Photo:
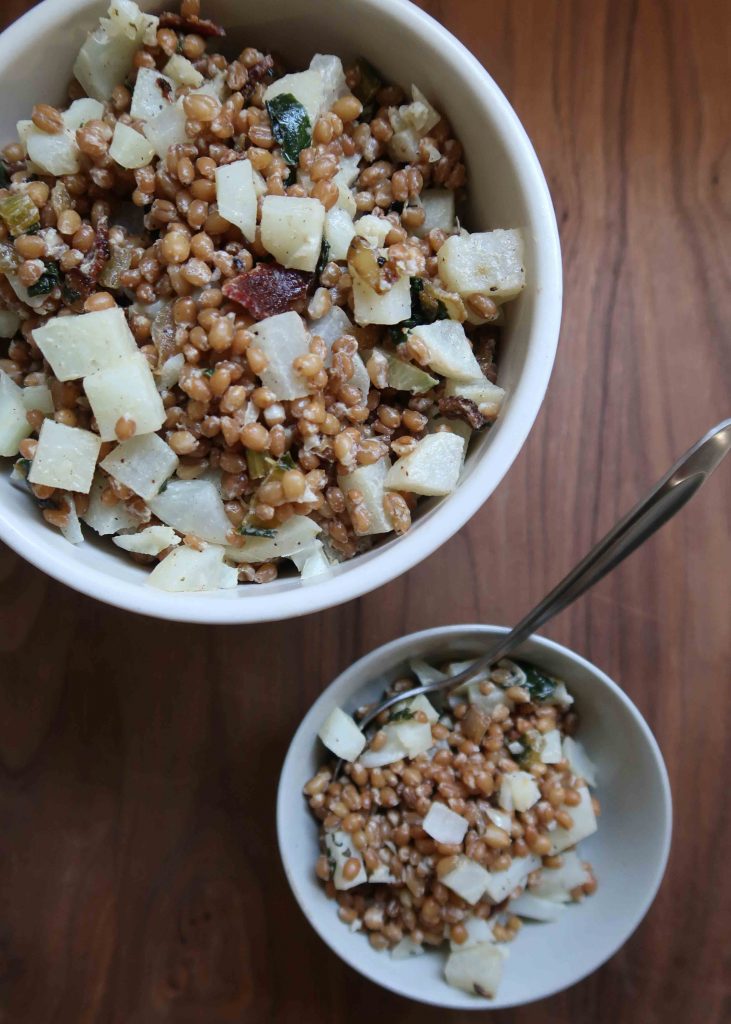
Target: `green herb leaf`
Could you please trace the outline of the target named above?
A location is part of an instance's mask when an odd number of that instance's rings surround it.
[[[203,376],[208,377],[206,378],[211,378],[215,372],[213,368],[208,368],[203,371]]]
[[[290,93],[278,95],[266,102],[274,137],[280,146],[283,158],[287,164],[297,165],[301,150],[310,145],[312,128],[308,114],[303,105]]]
[[[57,263],[48,261],[44,261],[47,269],[38,280],[35,284],[31,285],[28,289],[29,296],[34,297],[41,295],[47,294],[61,283],[61,274]]]
[[[276,462],[277,467],[284,470],[296,469],[296,465],[291,452],[287,451]]]
[[[329,242],[323,239],[320,253],[315,271],[315,280],[318,280],[329,260],[331,247]]]
[[[32,466],[32,461],[22,457],[15,461],[15,467],[27,477],[28,473],[29,473]]]
[[[0,187],[5,188],[9,188],[11,183],[8,171],[4,164],[0,161]]]
[[[359,73],[359,80],[353,91],[355,96],[360,100],[364,107],[367,107],[374,99],[377,92],[382,86],[382,80],[379,75],[370,63],[362,57],[356,61],[356,67]]]
[[[526,675],[525,687],[529,692],[533,701],[545,701],[551,697],[555,691],[556,687],[556,681],[543,673],[534,666],[522,661],[515,661]]]
[[[422,301],[422,293],[424,289],[424,280],[413,276],[410,280],[411,304],[411,315],[407,320],[388,328],[391,339],[396,345],[404,340],[406,331],[421,325],[431,324],[438,320],[449,319],[447,309],[441,301],[437,301],[436,307],[426,306]]]
[[[391,714],[390,719],[391,722],[412,720],[415,716],[413,711],[407,706],[406,706]]]
[[[277,532],[275,529],[263,528],[245,525],[242,524],[238,529],[238,533],[243,536],[258,537],[272,539],[276,537]]]

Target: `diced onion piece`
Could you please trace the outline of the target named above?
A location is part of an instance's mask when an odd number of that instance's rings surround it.
[[[170,105],[154,118],[146,122],[143,127],[145,136],[153,146],[158,156],[163,160],[166,156],[170,145],[182,145],[189,142],[185,128],[187,119],[181,101]]]
[[[445,979],[450,986],[464,991],[470,994],[490,998],[496,995],[501,981],[504,962],[508,954],[502,946],[488,942],[458,950],[450,953],[445,965]]]
[[[500,903],[520,886],[524,885],[529,875],[541,866],[541,859],[533,855],[520,858],[513,858],[509,868],[502,871],[489,871],[485,886],[485,892],[493,903]]]
[[[466,454],[467,446],[473,432],[471,427],[464,421],[456,418],[436,417],[430,422],[429,430],[434,433],[446,431],[450,433],[454,433],[463,438],[465,442],[465,449],[463,455]]]
[[[438,721],[440,715],[425,696],[420,694],[415,697],[400,702],[393,706],[390,713],[393,715],[405,712],[407,710],[412,716],[421,711],[426,717],[428,723],[433,724]],[[412,672],[414,663],[411,661]]]
[[[360,492],[362,502],[370,517],[369,525],[363,535],[371,535],[393,531],[393,522],[384,507],[385,489],[385,482],[390,470],[389,458],[385,457],[372,464],[360,466],[352,472],[340,477],[339,484],[349,509],[353,508],[355,503],[349,495],[352,490]]]
[[[334,886],[338,890],[347,890],[368,881],[361,854],[353,844],[351,835],[344,831],[325,832],[324,840],[328,859],[334,864],[333,879]],[[351,859],[355,859],[361,864],[358,872],[353,879],[346,879],[343,874],[344,865]]]
[[[306,516],[296,515],[274,529],[275,537],[244,537],[242,546],[227,548],[227,557],[231,560],[240,563],[244,562],[259,563],[282,557],[291,558],[304,550],[311,550],[314,539],[321,530],[320,526]]]
[[[456,228],[454,191],[446,188],[425,189],[419,196],[425,214],[425,218],[422,224],[414,233],[419,237],[425,237],[431,231],[437,229],[450,233]]]
[[[463,840],[469,826],[467,821],[460,815],[449,809],[445,804],[434,801],[422,822],[422,829],[438,843],[460,845]]]
[[[130,114],[133,119],[145,121],[153,119],[169,106],[171,102],[170,97],[174,97],[176,85],[174,81],[154,68],[140,67],[138,70],[130,108]]]
[[[204,82],[204,77],[194,66],[189,60],[180,54],[173,54],[163,69],[163,73],[179,85],[188,86],[195,88],[199,88]]]
[[[583,745],[570,736],[566,736],[563,741],[562,750],[562,755],[568,762],[573,773],[587,782],[589,786],[596,787],[596,766],[589,757]]]
[[[218,71],[212,79],[205,79],[202,85],[192,90],[194,94],[211,95],[218,99],[221,104],[227,99],[229,92],[226,80],[226,71]]]
[[[259,375],[263,385],[271,390],[278,400],[289,400],[305,396],[309,393],[306,379],[294,371],[293,363],[299,357],[309,353],[309,340],[301,317],[293,310],[264,319],[251,327],[250,331],[256,340],[256,344],[264,353],[268,362],[266,367]]]
[[[359,763],[369,769],[383,766],[403,759],[408,756],[407,751],[400,739],[395,723],[388,723],[380,730],[386,735],[386,741],[377,751],[368,746],[359,757]]]
[[[26,417],[27,410],[23,400],[23,391],[4,371],[0,370],[0,456],[12,457],[18,454],[20,443],[31,434],[32,429]]]
[[[171,389],[178,381],[182,370],[185,364],[185,357],[183,353],[179,353],[174,356],[169,357],[158,371],[159,384],[162,389]]]
[[[355,321],[361,325],[395,325],[409,318],[411,314],[411,299],[410,280],[408,275],[401,276],[388,291],[380,295],[366,282],[356,275],[352,282]]]
[[[322,544],[318,541],[309,551],[299,567],[301,580],[306,580],[323,574],[329,571],[333,567],[324,553]],[[292,559],[297,565],[297,560],[293,555]]]
[[[147,501],[153,514],[164,523],[184,534],[190,534],[204,541],[214,544],[223,545],[227,543],[227,536],[232,528],[217,488],[212,481],[202,479],[172,480],[162,492]]]
[[[496,942],[493,931],[493,922],[488,921],[478,917],[468,917],[463,920],[462,924],[467,932],[467,937],[463,943],[455,943],[452,939],[450,942],[450,948],[452,952],[468,949],[485,942],[493,943]]]
[[[413,956],[421,955],[425,952],[424,948],[421,944],[415,943],[409,936],[405,936],[391,949],[390,954],[393,959],[398,960],[407,959]]]
[[[324,236],[330,247],[329,256],[331,260],[338,261],[346,260],[350,244],[356,232],[352,217],[347,210],[336,205],[327,212],[325,220]]]
[[[201,592],[235,588],[238,583],[238,573],[236,569],[225,565],[223,561],[224,549],[211,544],[201,551],[185,546],[174,548],[154,569],[146,581],[153,587],[170,592]]]
[[[520,231],[515,229],[498,229],[490,232],[452,236],[445,241],[438,252],[439,275],[446,287],[466,297],[479,293],[487,295],[499,304],[515,298],[525,286],[523,243]]]
[[[80,168],[80,152],[74,133],[68,128],[54,134],[43,132],[32,124],[24,130],[24,139],[28,156],[42,173],[57,176],[76,174]]]
[[[22,389],[22,399],[24,406],[27,411],[37,411],[42,413],[47,416],[53,415],[55,410],[51,391],[47,384],[40,384],[26,387]]]
[[[349,762],[354,762],[358,757],[366,745],[366,737],[356,724],[352,717],[348,715],[340,708],[335,708],[326,719],[318,733],[318,737],[327,748],[338,757]]]
[[[282,266],[311,272],[315,270],[321,251],[325,220],[325,209],[318,199],[269,195],[263,199],[261,218],[261,241],[263,246]]]
[[[482,898],[489,882],[489,875],[486,869],[476,862],[465,856],[458,856],[456,866],[441,878],[440,881],[468,903],[474,905]]]
[[[557,920],[566,909],[559,903],[548,899],[543,899],[534,895],[530,892],[525,892],[509,902],[509,912],[533,921],[550,922]]]
[[[465,442],[459,435],[443,432],[427,435],[418,442],[412,451],[398,460],[388,472],[384,484],[389,489],[425,495],[447,495],[456,488],[462,464],[462,459]]]
[[[42,425],[30,472],[28,476],[30,483],[84,493],[90,490],[101,442],[100,437],[90,431],[68,426],[47,418]]]
[[[155,156],[155,148],[147,138],[131,127],[117,121],[109,151],[110,155],[114,161],[122,167],[128,169],[137,169],[148,165]]]
[[[549,834],[552,844],[551,853],[555,854],[572,847],[595,832],[598,826],[589,791],[587,787],[583,786],[578,789],[580,796],[580,801],[578,805],[564,808],[570,815],[573,821],[572,829],[567,830],[559,826]]]
[[[239,160],[232,163],[216,167],[216,194],[219,214],[226,220],[240,229],[248,241],[253,242],[256,235],[257,205],[257,196],[254,181],[253,168],[249,160]]]
[[[454,320],[438,320],[431,324],[418,326],[409,331],[409,335],[418,339],[427,350],[429,366],[438,373],[451,379],[462,381],[474,380],[482,376],[481,369],[475,357],[462,325]]]
[[[543,868],[536,884],[530,887],[529,892],[536,897],[561,903],[571,902],[571,891],[589,881],[590,876],[576,851],[566,850],[561,857],[561,866],[557,868]]]
[[[109,309],[77,315],[53,318],[33,331],[33,338],[59,381],[66,381],[81,378],[100,370],[108,369],[137,354],[138,350],[134,337],[128,326],[123,309],[114,307]]]
[[[481,414],[488,420],[494,420],[498,415],[505,397],[504,389],[493,383],[483,376],[481,376],[473,380],[467,381],[448,380],[444,393],[446,397],[455,396],[464,397],[474,402]]]
[[[568,691],[563,681],[558,681],[552,694],[546,699],[544,703],[561,707],[565,710],[569,708],[574,703],[574,699]]]
[[[489,806],[485,808],[485,812],[490,821],[497,827],[510,834],[512,827],[512,818],[510,814],[504,811]]]
[[[446,678],[445,674],[431,665],[420,659],[411,659],[409,663],[409,667],[416,677],[421,685],[428,685],[429,683],[441,681]]]
[[[159,430],[165,420],[166,414],[148,362],[144,355],[139,353],[109,368],[97,371],[84,379],[84,389],[89,401],[103,441],[116,440],[115,426],[121,417],[127,417],[135,421],[137,436]]]
[[[434,744],[431,732],[431,725],[427,722],[420,722],[416,720],[408,720],[392,723],[399,742],[403,745],[409,757],[414,758],[429,750]]]
[[[391,222],[384,217],[377,217],[371,214],[367,214],[358,218],[354,223],[355,233],[366,239],[373,245],[380,248],[385,244],[386,238],[393,226]]]
[[[349,92],[340,58],[334,55],[316,54],[310,62],[310,70],[316,71],[320,75],[323,85],[322,109],[318,113],[324,113],[329,110],[337,100]]]
[[[101,120],[104,115],[104,105],[96,99],[84,97],[74,101],[62,115],[63,121],[66,128],[74,132],[90,120]]]
[[[110,100],[115,85],[122,84],[130,70],[135,53],[145,41],[155,45],[155,34],[159,18],[144,14],[132,0],[114,0],[109,9],[107,18],[102,18],[96,30],[88,35],[80,50],[73,68],[73,73],[89,96],[102,101]]]
[[[554,729],[544,734],[537,733],[535,739],[531,738],[531,746],[537,750],[541,761],[545,764],[554,764],[558,763],[563,759],[563,755],[561,745],[561,735],[558,729]]]
[[[413,394],[421,394],[432,389],[439,383],[438,379],[430,375],[412,363],[403,361],[391,353],[378,349],[373,350],[382,354],[387,363],[386,374],[387,385],[398,390],[409,391]]]
[[[108,486],[108,478],[98,471],[91,487],[88,509],[80,518],[97,533],[102,536],[114,534],[121,530],[126,530],[136,527],[140,521],[127,510],[124,502],[119,502],[113,505],[106,504],[102,499],[102,495]]]
[[[135,533],[118,535],[112,538],[114,543],[121,548],[129,552],[155,556],[167,548],[179,545],[182,541],[172,528],[165,526],[152,526]]]
[[[530,773],[522,771],[504,773],[502,779],[499,797],[499,803],[502,808],[507,811],[515,810],[521,812],[526,811],[540,800],[540,790],[534,778]]]
[[[69,493],[62,495],[62,504],[66,511],[68,518],[66,524],[60,527],[61,532],[65,539],[70,543],[76,545],[80,544],[84,542],[84,538],[74,499]]]
[[[120,444],[102,461],[101,466],[120,483],[127,487],[146,501],[156,496],[163,484],[177,469],[179,462],[177,455],[163,439],[156,434],[151,433],[139,436],[135,436]]]
[[[326,89],[323,77],[317,70],[310,69],[305,71],[286,75],[267,87],[263,98],[267,102],[280,95],[291,95],[303,106],[307,114],[312,128],[320,114],[326,111]]]
[[[13,338],[17,332],[20,326],[20,317],[18,313],[8,310],[0,310],[0,338]]]

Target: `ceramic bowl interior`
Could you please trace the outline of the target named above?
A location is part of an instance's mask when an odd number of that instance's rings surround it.
[[[579,904],[570,906],[556,923],[524,925],[510,949],[497,998],[486,1000],[449,987],[443,979],[445,953],[437,951],[407,960],[394,960],[387,954],[374,951],[363,934],[352,932],[336,918],[336,905],[327,899],[313,869],[319,851],[317,827],[302,795],[302,787],[326,757],[316,735],[322,722],[335,705],[349,711],[380,696],[386,683],[402,674],[413,656],[438,662],[481,654],[495,635],[506,631],[496,626],[457,626],[413,634],[373,651],[341,674],[321,695],[305,717],[293,739],[283,767],[278,791],[277,822],[281,858],[293,893],[309,922],[334,952],[356,970],[378,984],[408,998],[448,1008],[479,1009],[509,1007],[540,999],[576,983],[612,956],[635,930],[650,906],[663,875],[669,850],[672,814],[669,783],[660,750],[640,712],[612,680],[581,656],[542,637],[533,637],[519,650],[520,655],[566,681],[580,716],[579,736],[598,768],[598,794],[602,809],[598,832],[581,845],[582,855],[592,863],[599,883],[597,892]]]

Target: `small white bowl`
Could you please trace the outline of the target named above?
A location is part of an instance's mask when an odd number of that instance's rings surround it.
[[[500,354],[499,379],[509,395],[497,424],[473,445],[459,489],[446,500],[422,503],[412,529],[402,538],[392,538],[327,575],[304,582],[287,577],[261,587],[244,587],[212,594],[169,594],[147,586],[148,571],[128,561],[109,540],[72,547],[40,517],[27,496],[10,485],[7,471],[0,473],[0,538],[37,567],[84,593],[126,609],[171,620],[213,623],[240,623],[282,619],[335,606],[381,586],[426,558],[465,524],[495,489],[520,451],[542,403],[554,359],[559,331],[562,283],[558,234],[549,192],[534,150],[508,101],[474,56],[438,23],[406,0],[271,0],[262,4],[243,4],[235,0],[205,0],[205,14],[227,27],[229,52],[236,53],[247,43],[279,52],[297,67],[318,51],[370,58],[393,82],[418,84],[449,118],[466,151],[471,190],[468,224],[473,230],[495,227],[522,227],[526,241],[527,289],[510,309]],[[62,102],[74,58],[85,35],[109,5],[109,0],[44,0],[0,36],[1,140],[11,141],[17,120],[28,117],[34,102]],[[141,0],[146,10],[160,9],[155,0]]]
[[[633,933],[650,907],[665,871],[671,839],[672,811],[669,781],[660,750],[640,712],[616,684],[592,664],[568,649],[536,635],[518,650],[521,656],[566,681],[580,716],[579,734],[598,770],[597,794],[602,808],[598,832],[580,846],[583,854],[593,864],[599,885],[596,893],[578,905],[570,906],[556,923],[526,924],[512,943],[497,998],[487,1000],[449,987],[443,979],[444,950],[401,961],[373,949],[362,932],[351,932],[337,917],[335,902],[327,899],[313,869],[319,852],[318,830],[301,789],[327,756],[315,735],[328,713],[337,706],[349,711],[380,696],[387,682],[401,675],[412,657],[438,661],[473,656],[485,651],[491,639],[508,631],[502,627],[473,625],[431,629],[403,637],[373,651],[348,668],[321,695],[304,718],[291,743],[280,778],[277,805],[278,840],[284,868],[293,893],[310,924],[338,956],[370,980],[404,997],[447,1008],[484,1010],[511,1007],[547,997],[579,981],[609,959]]]

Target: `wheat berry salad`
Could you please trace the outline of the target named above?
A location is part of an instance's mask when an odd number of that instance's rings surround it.
[[[275,56],[251,47],[228,59],[224,28],[203,17],[198,0],[183,0],[179,13],[145,14],[130,0],[116,0],[77,54],[65,110],[39,102],[2,151],[0,190],[0,456],[12,461],[12,480],[28,492],[28,516],[38,514],[74,545],[98,534],[150,569],[149,584],[170,591],[214,590],[271,581],[283,570],[313,577],[367,549],[379,536],[406,532],[420,499],[454,491],[473,432],[487,429],[499,414],[505,393],[497,382],[496,355],[503,307],[525,287],[522,238],[510,227],[467,232],[457,217],[468,186],[461,147],[438,108],[439,98],[387,82],[363,59],[345,68],[337,55],[314,54],[308,68],[285,68]]]
[[[576,846],[597,830],[598,801],[589,789],[597,784],[595,766],[575,734],[580,723],[565,683],[526,663],[504,659],[490,672],[454,692],[439,708],[423,694],[396,704],[377,719],[375,729],[366,737],[353,718],[340,709],[333,710],[318,733],[328,751],[345,762],[339,776],[333,762],[323,765],[303,789],[319,828],[321,853],[313,868],[328,897],[336,901],[340,924],[364,933],[364,941],[398,959],[445,950],[444,973],[447,984],[482,997],[496,996],[509,947],[524,922],[545,928],[545,941],[551,942],[550,924],[596,890],[597,881]],[[422,661],[411,661],[411,676],[396,680],[385,696],[460,673],[470,662],[445,664],[438,669]],[[355,718],[371,710],[364,706]]]

